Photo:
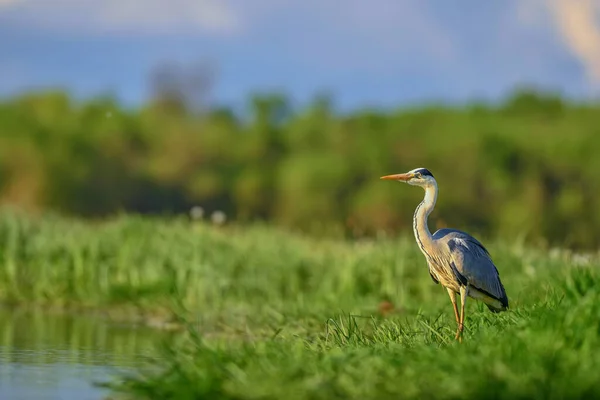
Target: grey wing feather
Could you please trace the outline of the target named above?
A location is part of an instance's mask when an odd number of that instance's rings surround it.
[[[457,275],[457,279],[464,280],[477,289],[486,293],[492,297],[500,301],[504,307],[508,307],[508,299],[504,288],[501,282],[498,271],[493,262],[487,249],[476,239],[467,233],[455,230],[444,229],[434,233],[434,238],[441,239],[446,242],[449,248],[453,263],[453,269]]]

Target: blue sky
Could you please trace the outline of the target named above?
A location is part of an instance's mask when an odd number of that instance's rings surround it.
[[[463,101],[475,98],[497,99],[519,84],[533,84],[582,98],[597,95],[600,87],[600,0],[504,0],[500,2],[429,0],[198,0],[0,0],[0,97],[31,89],[63,87],[79,98],[111,92],[126,104],[138,104],[148,96],[148,73],[161,61],[175,61],[183,65],[202,60],[214,66],[217,75],[211,95],[216,102],[233,105],[243,104],[251,92],[282,91],[301,104],[323,90],[332,93],[338,106],[345,109],[367,106],[394,107],[416,102],[437,101]]]

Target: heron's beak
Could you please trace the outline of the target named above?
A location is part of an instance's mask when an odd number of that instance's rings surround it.
[[[379,179],[386,180],[395,180],[399,181],[406,182],[412,178],[414,174],[406,173],[404,174],[396,174],[383,176]]]

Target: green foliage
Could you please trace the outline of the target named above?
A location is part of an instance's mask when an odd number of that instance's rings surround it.
[[[378,245],[368,242],[354,244],[331,240],[316,241],[260,225],[243,229],[235,226],[216,227],[184,218],[175,219],[147,218],[131,215],[96,223],[67,219],[48,214],[41,218],[5,209],[0,214],[0,301],[16,304],[36,304],[44,306],[106,308],[133,308],[138,313],[146,312],[150,315],[177,307],[199,311],[206,326],[243,323],[258,309],[270,310],[267,314],[285,319],[290,311],[310,308],[316,313],[348,305],[354,307],[356,295],[369,297],[373,308],[381,298],[393,296],[409,304],[428,294],[428,281],[419,284],[421,270],[408,265],[412,263],[424,264],[411,241],[382,239]],[[410,296],[398,291],[397,280],[414,281]]]
[[[232,247],[214,246],[214,255],[221,254],[210,277],[198,277],[191,287],[206,281],[213,287],[221,286],[221,296],[214,290],[205,297],[203,311],[187,313],[186,331],[161,345],[159,357],[136,373],[106,384],[113,392],[134,399],[357,399],[434,398],[439,399],[594,398],[600,394],[597,372],[600,365],[600,354],[595,350],[600,344],[600,257],[557,250],[546,252],[496,242],[488,243],[512,303],[509,311],[493,315],[480,303],[468,299],[464,343],[454,341],[456,325],[447,292],[431,281],[413,240],[350,243],[311,240],[259,228],[228,235]],[[393,302],[394,308],[387,312],[375,306],[382,300]],[[223,291],[224,281],[233,284]],[[238,259],[234,266],[227,260]]]
[[[522,237],[526,240],[587,249],[595,247],[600,233],[600,209],[594,206],[600,180],[600,161],[596,149],[598,142],[598,106],[570,104],[556,96],[523,90],[515,93],[496,108],[477,103],[458,109],[435,107],[385,112],[359,111],[349,115],[336,115],[328,98],[318,98],[305,109],[293,109],[284,96],[254,96],[249,103],[250,117],[243,121],[226,109],[216,109],[199,115],[155,101],[140,110],[126,110],[108,97],[77,104],[62,92],[30,94],[0,102],[0,201],[32,210],[50,209],[81,216],[104,216],[124,211],[147,213],[186,212],[191,206],[201,205],[208,214],[220,209],[232,220],[243,222],[263,220],[316,233],[342,233],[351,237],[372,236],[384,231],[392,235],[410,229],[410,217],[421,193],[415,189],[378,181],[379,176],[425,166],[438,178],[441,192],[435,218],[438,223],[489,236]]]
[[[469,318],[472,334],[461,344],[453,342],[440,323],[420,317],[411,322],[385,321],[347,331],[340,327],[332,334],[321,334],[311,339],[292,338],[272,339],[249,343],[211,344],[196,335],[190,335],[186,342],[167,345],[159,362],[153,365],[152,373],[144,369],[139,374],[112,385],[113,389],[133,395],[137,399],[276,399],[284,397],[292,399],[365,399],[419,398],[462,399],[492,398],[497,399],[530,398],[596,398],[600,392],[596,372],[600,364],[600,357],[592,350],[600,344],[597,324],[589,324],[597,317],[598,307],[588,303],[583,307],[587,313],[584,317],[569,318],[567,305],[549,310],[523,310],[515,314],[494,319],[484,315],[476,315]],[[356,319],[348,318],[352,325]],[[568,303],[574,307],[580,303]],[[553,306],[546,303],[539,306]]]
[[[216,399],[443,398],[592,398],[600,394],[597,377],[600,357],[595,349],[600,345],[600,256],[556,249],[545,250],[526,247],[517,241],[486,243],[498,267],[512,305],[510,311],[492,315],[483,304],[468,300],[464,343],[453,341],[456,326],[447,291],[432,282],[413,237],[354,241],[316,239],[261,225],[247,227],[225,226],[217,227],[184,219],[166,219],[125,216],[99,223],[71,220],[47,214],[42,219],[6,210],[0,213],[0,301],[23,305],[134,310],[128,316],[150,319],[162,316],[178,318],[186,329],[167,338],[156,361],[108,385],[116,392],[137,399]]]

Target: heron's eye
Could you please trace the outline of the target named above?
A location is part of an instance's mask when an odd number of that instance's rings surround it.
[[[416,173],[414,176],[414,177],[419,179],[422,178],[422,174],[420,173]]]

